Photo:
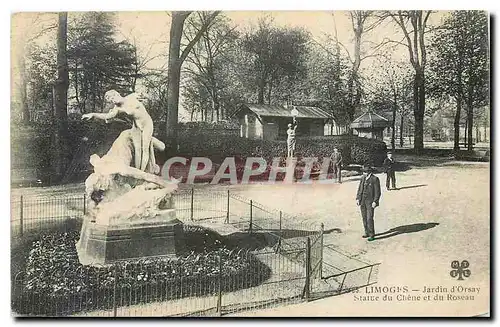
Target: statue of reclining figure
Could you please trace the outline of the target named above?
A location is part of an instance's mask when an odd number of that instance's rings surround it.
[[[144,190],[149,190],[161,188],[166,189],[166,193],[174,191],[177,187],[177,183],[165,180],[161,177],[130,166],[134,150],[133,143],[133,129],[122,131],[119,136],[113,143],[109,151],[101,159],[97,154],[93,154],[90,158],[90,162],[94,168],[94,172],[85,180],[86,193],[89,198],[93,200],[95,206],[104,200],[110,201],[134,188],[140,188]],[[164,149],[164,143],[153,137],[153,143],[154,147],[160,150]]]

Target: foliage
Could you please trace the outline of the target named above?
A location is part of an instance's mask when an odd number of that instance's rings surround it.
[[[440,29],[435,32],[431,43],[430,70],[432,74],[430,78],[430,89],[433,95],[447,94],[454,97],[465,96],[469,84],[474,88],[478,88],[474,94],[474,107],[486,104],[488,97],[487,89],[489,68],[488,64],[488,19],[486,13],[478,11],[454,11],[444,22]]]
[[[208,29],[203,32],[199,41],[193,48],[186,59],[184,84],[183,93],[185,104],[191,114],[191,121],[198,112],[202,121],[217,121],[227,118],[234,107],[229,100],[236,95],[232,87],[230,64],[232,48],[236,47],[236,42],[239,35],[226,16],[219,14],[213,21]],[[203,12],[198,12],[188,18],[184,32],[187,39],[193,38],[201,29],[208,14]]]
[[[72,99],[76,101],[77,108],[83,113],[102,108],[104,93],[111,88],[123,93],[129,93],[135,89],[137,59],[135,47],[126,41],[118,42],[115,38],[116,29],[113,20],[113,14],[104,12],[88,12],[75,17],[68,29],[68,60],[70,72],[70,78],[73,89],[73,95]]]
[[[306,74],[304,60],[307,53],[307,48],[306,44],[309,40],[310,36],[305,30],[299,28],[281,27],[274,26],[271,19],[267,18],[261,18],[258,23],[257,28],[248,31],[241,37],[239,45],[242,50],[244,64],[240,65],[240,69],[244,70],[246,77],[252,88],[257,94],[257,103],[271,103],[288,99],[293,94],[290,90],[290,85],[292,85]],[[280,89],[281,86],[286,92],[272,92]]]
[[[28,106],[31,110],[33,116],[32,119],[37,121],[50,119],[50,115],[52,114],[52,87],[56,79],[56,47],[49,45],[41,46],[33,44],[29,49],[27,64],[27,77],[28,89],[27,96]]]
[[[426,102],[426,80],[425,78],[427,62],[426,34],[430,28],[429,21],[432,11],[415,10],[403,11],[400,10],[396,12],[388,12],[388,14],[399,27],[404,35],[405,45],[408,51],[409,59],[410,63],[413,68],[414,78],[413,86],[414,112],[414,147],[418,155],[424,147],[423,141],[424,133],[424,118]]]
[[[320,47],[316,44],[311,45],[307,54],[305,65],[306,65],[307,75],[296,87],[296,92],[292,95],[292,99],[302,104],[316,106],[320,107],[329,112],[334,116],[337,123],[349,122],[349,97],[348,82],[350,71],[347,58],[334,50],[335,46],[329,43]],[[306,102],[302,99],[310,99]]]

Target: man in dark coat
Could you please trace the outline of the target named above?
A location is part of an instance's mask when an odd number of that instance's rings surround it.
[[[395,166],[395,161],[392,157],[392,153],[388,152],[383,164],[386,174],[386,186],[387,190],[390,190],[390,184],[392,184],[392,189],[396,190],[396,182],[394,166]]]
[[[363,166],[363,176],[358,187],[356,199],[357,204],[360,208],[365,232],[363,239],[368,237],[368,241],[373,241],[375,236],[374,223],[374,210],[379,204],[379,200],[381,195],[379,178],[373,174],[373,169],[369,166]]]

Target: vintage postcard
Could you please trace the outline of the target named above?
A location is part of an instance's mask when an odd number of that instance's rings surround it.
[[[258,11],[16,12],[11,16],[11,312],[14,317],[453,317],[490,316],[491,295],[490,182],[490,16],[486,11],[356,10],[348,11]]]

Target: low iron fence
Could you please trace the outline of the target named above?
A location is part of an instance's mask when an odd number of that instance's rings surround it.
[[[281,304],[294,303],[342,293],[374,283],[378,264],[362,263],[351,269],[340,268],[325,257],[324,228],[322,224],[316,225],[228,191],[213,192],[191,189],[177,192],[174,197],[177,216],[182,221],[188,233],[197,230],[195,236],[186,238],[197,242],[202,239],[210,246],[218,242],[218,248],[213,251],[189,251],[176,261],[148,258],[133,263],[119,262],[105,266],[80,266],[74,247],[86,209],[86,196],[26,197],[13,198],[11,203],[12,310],[20,315],[51,316],[101,316],[105,317],[148,316],[210,316],[224,315],[246,310],[271,307]],[[39,248],[47,249],[53,258],[37,264]],[[222,236],[212,236],[211,231],[212,226],[222,226]],[[45,263],[57,261],[59,266],[48,269],[43,268]],[[57,252],[64,247],[66,252]]]

